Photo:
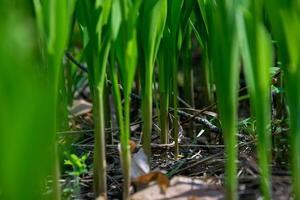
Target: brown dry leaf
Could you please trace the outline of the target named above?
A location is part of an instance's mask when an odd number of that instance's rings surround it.
[[[137,145],[134,141],[130,140],[129,142],[130,148],[131,153],[137,153],[138,150]]]
[[[156,182],[157,184],[160,188],[162,193],[166,193],[167,189],[170,185],[170,183],[169,179],[166,175],[161,172],[157,172],[159,171],[155,172],[151,172],[149,173],[138,177],[133,180],[132,183],[137,186],[144,186],[149,184],[152,182]]]
[[[140,188],[145,186],[155,181],[160,187],[162,192],[164,193],[167,189],[169,186],[169,180],[167,176],[161,172],[157,171],[153,172],[150,172],[150,168],[146,154],[144,152],[143,148],[137,148],[137,146],[135,142],[134,141],[130,141],[130,149],[132,153],[131,174],[132,184],[136,186],[136,188]]]
[[[73,116],[78,116],[91,112],[92,108],[92,104],[91,103],[86,101],[82,99],[80,100],[74,100],[73,103],[72,107],[70,109],[70,114]]]
[[[158,184],[154,184],[150,185],[146,188],[132,195],[131,199],[134,200],[164,200],[162,199],[169,200],[200,200],[198,199],[205,200],[219,200],[224,199],[223,190],[220,186],[214,185],[209,185],[198,179],[188,178],[190,177],[175,176],[177,177],[172,178],[169,188],[166,191],[166,193],[160,193],[160,188]]]

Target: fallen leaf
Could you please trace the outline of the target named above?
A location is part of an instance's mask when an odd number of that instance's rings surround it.
[[[78,116],[91,112],[92,108],[92,104],[91,103],[86,101],[82,99],[80,100],[74,100],[73,103],[72,107],[69,110],[71,115],[74,116]]]
[[[149,184],[152,182],[156,182],[159,187],[160,187],[161,191],[161,193],[166,193],[166,191],[170,184],[169,178],[164,174],[162,172],[156,171],[155,172],[151,172],[149,173],[138,177],[133,180],[132,179],[132,183],[136,186],[144,186]]]
[[[161,187],[157,184],[151,184],[147,187],[137,192],[131,196],[131,200],[160,200],[164,199],[169,200],[200,200],[198,199],[205,200],[224,200],[223,188],[221,186],[212,184],[207,184],[203,181],[199,179],[189,178],[191,177],[176,176],[170,181],[170,185],[166,191],[166,193],[160,193]]]

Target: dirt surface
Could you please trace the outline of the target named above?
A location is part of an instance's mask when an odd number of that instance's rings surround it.
[[[184,110],[181,111],[189,115],[181,115],[180,122],[180,157],[175,159],[174,152],[174,145],[171,132],[170,135],[170,145],[159,145],[159,125],[157,117],[153,117],[152,151],[151,170],[158,170],[163,172],[171,179],[171,185],[166,194],[161,194],[158,186],[154,183],[149,185],[145,188],[136,192],[132,192],[132,199],[185,199],[189,200],[204,199],[224,199],[224,167],[225,163],[224,150],[221,133],[214,131],[201,120],[195,120],[194,112],[188,112]],[[76,114],[71,117],[71,124],[73,131],[61,132],[60,138],[63,143],[71,146],[75,154],[79,155],[88,154],[87,162],[89,171],[80,176],[80,191],[75,195],[71,195],[71,199],[93,199],[93,192],[92,188],[93,176],[92,166],[93,152],[93,123],[91,111],[88,103],[83,102],[84,106],[82,106],[85,112],[80,111],[80,106],[76,106]],[[259,168],[257,164],[257,160],[255,146],[256,140],[252,133],[248,133],[242,123],[237,134],[239,155],[238,164],[238,178],[239,182],[238,193],[240,199],[261,199],[259,189]],[[106,129],[108,141],[107,146],[107,160],[108,174],[107,178],[108,184],[108,199],[121,199],[122,193],[122,174],[119,157],[118,146],[119,141],[118,130],[116,120],[112,117],[112,128]],[[287,166],[284,157],[286,151],[284,145],[280,146],[281,147],[272,153],[272,181],[273,199],[283,200],[288,199],[292,199],[291,194],[291,182]],[[131,114],[132,118],[131,133],[131,139],[139,144],[142,126],[138,110],[139,105],[138,101],[133,100]],[[211,106],[207,111],[207,114],[203,113],[197,117],[204,120],[217,127],[219,126],[215,118],[215,107]],[[62,181],[64,189],[71,187],[74,181],[71,176],[64,175]],[[273,132],[273,142],[276,141],[276,131],[279,125],[275,125]],[[188,138],[189,131],[194,131],[195,138]],[[172,111],[169,116],[172,117]],[[191,120],[187,123],[183,123],[189,120]]]

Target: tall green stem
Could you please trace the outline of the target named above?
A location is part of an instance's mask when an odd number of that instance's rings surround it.
[[[123,188],[123,198],[129,198],[129,190],[131,182],[131,155],[129,143],[130,135],[130,100],[129,93],[127,93],[125,99],[124,108],[125,118],[124,116],[125,123],[123,135],[121,132],[121,135],[122,141],[126,141],[126,143],[124,142],[120,145],[122,146],[123,168],[124,179]]]
[[[177,98],[178,94],[177,81],[177,66],[176,57],[173,57],[172,62],[172,82],[173,100],[174,113],[173,126],[175,146],[175,156],[178,157],[179,153],[179,146],[178,142],[179,136],[179,118],[177,110],[178,110],[178,105]],[[175,49],[174,50],[175,52]],[[175,53],[174,54],[175,56]]]
[[[104,110],[105,128],[112,128],[111,114],[110,99],[110,89],[108,84],[106,83],[105,82],[103,94],[104,102]],[[110,133],[106,133],[106,140],[108,144],[113,144],[113,132],[108,132]]]
[[[103,27],[109,23],[109,18],[111,10],[111,5],[110,1],[98,1],[94,2],[81,0],[78,9],[78,15],[83,21],[82,28],[83,32],[89,37],[85,45],[85,55],[87,59],[89,84],[93,101],[93,109],[95,128],[94,166],[94,189],[95,198],[102,197],[107,198],[106,161],[105,149],[106,145],[105,136],[105,117],[104,100],[105,80],[106,67],[111,44],[111,29],[104,29]]]
[[[270,152],[270,129],[269,127],[271,123],[270,104],[270,78],[271,56],[271,42],[262,24],[262,1],[256,1],[251,3],[250,10],[253,15],[245,15],[244,17],[238,12],[237,19],[239,38],[240,38],[241,50],[243,56],[245,67],[245,75],[249,89],[252,111],[252,115],[256,120],[257,127],[256,131],[258,136],[258,145],[257,150],[260,170],[261,178],[261,190],[265,199],[271,199],[271,189],[269,168]],[[244,25],[243,19],[245,17],[246,27]]]
[[[154,65],[150,64],[146,66],[145,87],[143,93],[142,103],[142,107],[143,113],[142,111],[143,123],[143,130],[142,135],[143,147],[145,152],[149,159],[150,159],[151,155],[151,147],[152,119],[152,85],[153,71],[149,71],[148,68]]]
[[[297,69],[294,74],[288,73],[286,73],[287,93],[287,99],[289,107],[290,123],[290,154],[291,168],[293,184],[293,190],[295,197],[295,199],[300,199],[300,158],[300,122],[299,124],[300,118],[300,97],[299,82],[300,68],[300,64],[296,65]],[[287,66],[290,67],[291,69],[291,66]]]
[[[152,86],[154,66],[158,49],[160,44],[161,38],[163,33],[167,15],[167,0],[151,0],[147,1],[144,1],[142,5],[141,17],[140,26],[140,30],[143,36],[142,41],[141,39],[144,54],[145,62],[141,69],[142,97],[143,97],[142,106],[143,130],[142,138],[144,151],[150,160],[151,157],[151,150],[152,116]]]
[[[94,184],[96,195],[95,194],[96,197],[101,196],[105,198],[107,198],[106,193],[107,188],[106,187],[106,166],[105,145],[105,129],[103,100],[103,89],[96,87],[94,89],[94,103],[93,101],[94,106],[93,111],[94,115],[95,133],[94,159]]]
[[[169,94],[166,92],[160,92],[160,117],[161,133],[160,135],[161,139],[161,143],[163,144],[167,144],[169,139],[168,140],[169,126],[169,116],[168,112],[169,102]]]
[[[56,135],[57,119],[56,121],[57,115],[57,103],[58,93],[60,66],[60,61],[57,57],[57,55],[48,55],[49,78],[48,86],[51,92],[51,100],[49,100],[51,103],[51,114],[50,112],[52,127],[51,125],[53,135],[52,138],[51,145],[53,149],[53,159],[51,163],[52,163],[52,177],[53,181],[52,186],[53,193],[52,194],[52,198],[57,200],[61,199],[61,194],[59,182],[60,176],[60,172],[58,154],[58,149],[56,141],[57,141]]]
[[[168,74],[171,68],[170,61],[169,59],[164,59],[169,56],[169,52],[168,48],[166,44],[166,39],[163,39],[162,41],[160,50],[158,54],[158,68],[159,72],[158,76],[159,80],[159,94],[160,106],[159,110],[160,114],[160,128],[161,126],[160,140],[162,144],[167,144],[169,141],[169,93],[170,89],[169,88],[171,83],[169,74]]]
[[[185,34],[185,35],[182,48],[183,53],[183,57],[184,77],[184,93],[185,99],[192,108],[194,108],[195,107],[194,102],[194,79],[193,74],[192,59],[191,55],[192,53],[191,34],[191,29],[189,25]],[[187,129],[189,137],[193,139],[194,133],[193,122],[189,122],[189,128]]]
[[[300,43],[299,34],[300,30],[299,1],[278,1],[274,0],[269,2],[267,8],[272,27],[272,32],[278,44],[278,53],[284,73],[286,93],[286,97],[289,109],[290,122],[290,154],[291,168],[293,183],[293,191],[296,199],[300,199],[300,153],[300,127],[299,123],[300,117],[300,91],[299,87],[300,81],[299,82],[300,70],[300,59],[299,55],[300,47]]]
[[[237,108],[239,64],[238,44],[235,38],[236,36],[236,2],[233,0],[228,1],[217,1],[217,6],[214,2],[210,2],[209,6],[211,7],[210,14],[211,14],[209,31],[211,34],[209,38],[209,45],[212,60],[215,84],[216,84],[217,103],[222,127],[225,146],[225,153],[226,157],[225,172],[226,176],[225,180],[226,190],[226,199],[232,200],[237,199],[237,167],[236,163],[237,155],[236,139],[237,129]],[[222,34],[218,33],[222,32]]]
[[[192,60],[191,53],[192,55],[191,33],[191,29],[188,25],[188,30],[185,35],[182,50],[183,48],[183,57],[184,77],[184,91],[185,99],[193,108],[194,106],[194,90],[193,79],[194,81],[193,74]]]
[[[130,99],[129,95],[130,95],[125,89],[124,93],[125,97],[124,108],[124,112],[123,112],[121,100],[121,96],[118,84],[117,72],[116,74],[114,63],[115,63],[114,53],[112,51],[111,58],[111,66],[109,67],[110,71],[111,78],[113,83],[113,92],[116,108],[120,131],[121,149],[120,153],[121,157],[122,170],[124,179],[123,182],[123,199],[129,199],[129,190],[131,182],[131,155],[129,143],[130,135]]]

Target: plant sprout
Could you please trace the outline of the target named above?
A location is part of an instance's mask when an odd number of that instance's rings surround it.
[[[57,147],[56,138],[56,115],[59,80],[61,69],[62,60],[66,46],[68,41],[73,13],[75,5],[75,0],[69,0],[63,1],[57,0],[47,1],[34,0],[34,2],[37,24],[42,43],[42,53],[46,55],[44,63],[46,65],[48,78],[48,86],[50,94],[51,93],[49,106],[51,111],[49,113],[50,119],[51,119],[49,123],[52,124],[52,137],[50,141],[53,147],[54,151],[53,157],[51,158],[53,163],[52,171],[53,183],[53,198],[58,200],[61,198],[60,191],[60,187],[58,182],[60,175],[59,168]]]
[[[237,14],[238,26],[238,30],[241,41],[242,47],[241,51],[244,56],[245,70],[245,74],[248,82],[253,116],[256,120],[256,129],[258,137],[258,146],[257,150],[259,159],[259,164],[261,172],[261,189],[265,199],[271,199],[271,193],[269,165],[270,155],[270,122],[271,118],[270,111],[270,78],[271,56],[271,40],[263,26],[262,11],[262,1],[251,2],[249,10],[250,13],[245,13],[245,25],[243,22],[243,16]]]
[[[300,149],[300,132],[299,123],[300,117],[299,113],[300,107],[300,92],[299,88],[300,80],[300,59],[299,54],[300,48],[300,41],[298,34],[300,30],[299,1],[294,0],[286,2],[275,1],[271,1],[267,8],[271,23],[272,32],[278,44],[278,49],[279,59],[281,60],[284,73],[284,77],[287,103],[289,107],[290,127],[290,152],[291,170],[293,181],[293,188],[295,199],[300,199],[300,159],[299,155]]]
[[[143,142],[143,147],[146,154],[150,159],[151,151],[151,146],[152,118],[152,89],[153,73],[155,61],[158,50],[163,33],[167,15],[167,0],[150,0],[148,1],[144,1],[141,8],[141,20],[140,25],[141,33],[143,37],[142,43],[145,61],[145,65],[142,64],[141,73],[142,101],[143,136],[142,134]]]
[[[105,198],[107,197],[106,190],[106,173],[105,138],[105,129],[104,98],[105,76],[106,68],[111,42],[110,44],[111,36],[110,32],[103,28],[108,23],[111,7],[111,2],[106,0],[88,1],[80,0],[78,5],[79,11],[79,18],[83,28],[83,34],[87,35],[89,40],[85,43],[85,55],[87,59],[89,79],[93,100],[93,109],[95,124],[95,138],[94,161],[95,162],[94,169],[94,179],[95,197],[101,196]]]
[[[238,84],[238,78],[239,72],[238,63],[238,45],[235,39],[236,35],[236,2],[232,0],[226,1],[209,2],[210,9],[209,12],[210,17],[209,22],[209,41],[210,45],[209,53],[211,53],[212,63],[214,75],[214,79],[216,86],[217,102],[223,134],[225,146],[226,162],[225,170],[226,176],[225,182],[226,186],[226,199],[237,199],[237,180],[236,176],[237,170],[236,162],[237,154],[236,140],[237,126],[237,106]]]
[[[112,34],[112,41],[114,42],[113,49],[111,52],[110,72],[113,85],[113,91],[120,131],[120,140],[121,144],[120,153],[124,179],[123,186],[123,199],[129,199],[130,175],[131,161],[129,141],[130,137],[130,97],[131,89],[134,79],[138,57],[137,46],[137,26],[136,24],[138,11],[142,1],[136,1],[127,0],[123,1],[115,1],[112,8],[111,28]],[[121,95],[119,90],[117,73],[116,68],[116,61],[117,59],[119,73],[125,101],[123,107],[121,101]]]

